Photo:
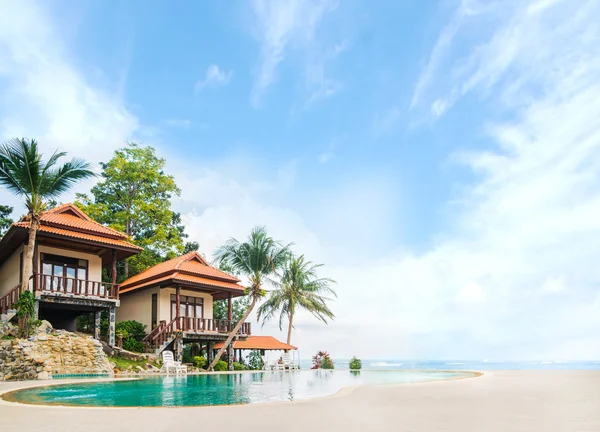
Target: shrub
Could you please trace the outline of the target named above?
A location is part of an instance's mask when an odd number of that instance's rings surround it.
[[[123,339],[123,349],[129,351],[142,353],[146,351],[146,347],[144,343],[136,340],[133,338],[130,337]]]
[[[146,327],[145,325],[139,322],[132,320],[123,321],[116,323],[115,328],[116,332],[123,331],[127,333],[127,338],[133,338],[138,341],[141,341],[146,335],[145,329]]]
[[[220,359],[214,367],[214,371],[227,371],[228,369],[228,363]]]
[[[246,367],[243,363],[233,362],[233,369],[237,371],[241,370],[245,370],[246,368]]]
[[[354,356],[351,360],[349,364],[349,368],[352,370],[359,370],[362,368],[362,364],[361,360]]]
[[[194,366],[202,369],[206,369],[207,365],[207,359],[203,356],[194,356],[193,358],[193,362]]]
[[[262,370],[264,365],[263,364],[262,358],[260,354],[260,351],[256,350],[252,350],[248,357],[248,368],[251,370]]]
[[[35,304],[35,298],[32,292],[27,290],[20,294],[17,303],[17,311],[16,315],[19,321],[19,332],[21,337],[28,337],[35,328],[35,324],[31,321],[34,314]]]
[[[324,351],[319,351],[313,358],[313,365],[312,369],[334,369],[333,361],[328,353]]]

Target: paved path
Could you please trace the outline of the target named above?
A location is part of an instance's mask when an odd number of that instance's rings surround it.
[[[472,432],[510,432],[514,431],[541,432],[600,432],[600,371],[503,371],[486,373],[484,377],[444,382],[362,387],[325,399],[304,401],[224,407],[174,408],[130,408],[114,409],[47,407],[22,406],[5,402],[0,403],[0,431],[42,431],[47,432],[64,431],[167,431],[171,432],[188,431],[253,431],[268,432],[299,431],[303,432],[322,431],[330,432],[367,431]],[[16,387],[18,383],[0,383],[0,392]]]

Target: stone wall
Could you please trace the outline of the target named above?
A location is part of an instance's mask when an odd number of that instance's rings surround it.
[[[33,336],[27,339],[0,340],[0,380],[47,379],[56,374],[92,374],[107,373],[112,374],[112,365],[104,353],[100,342],[89,336],[69,332],[62,330],[52,330],[49,324],[43,327]]]

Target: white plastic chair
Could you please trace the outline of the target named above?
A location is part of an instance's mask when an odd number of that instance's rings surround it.
[[[172,351],[164,350],[162,354],[163,363],[160,371],[162,372],[164,371],[168,375],[170,370],[173,370],[177,374],[184,373],[182,374],[187,374],[187,366],[183,365],[178,361],[174,361],[174,356]]]
[[[294,363],[290,354],[291,353],[283,353],[282,358],[284,369],[286,368],[289,370],[296,370],[298,369],[298,365]]]

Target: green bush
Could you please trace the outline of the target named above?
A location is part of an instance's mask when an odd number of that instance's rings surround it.
[[[228,369],[228,363],[220,359],[214,367],[214,371],[227,371]]]
[[[207,365],[207,359],[203,356],[194,356],[193,358],[193,362],[194,366],[202,369],[206,369]]]
[[[253,370],[262,370],[264,365],[263,364],[262,358],[260,354],[260,351],[256,350],[252,350],[248,357],[248,369]]]
[[[352,370],[359,370],[362,368],[362,364],[361,360],[354,356],[351,360],[349,364],[349,368]]]
[[[243,363],[233,362],[233,369],[237,371],[244,370],[246,369],[246,367]]]
[[[142,341],[142,339],[146,336],[145,325],[139,322],[132,320],[123,321],[116,323],[115,328],[116,332],[126,332],[128,338],[132,338],[138,341]]]
[[[123,349],[128,350],[126,351],[137,352],[142,353],[146,351],[146,347],[144,343],[136,340],[130,337],[123,340]]]

